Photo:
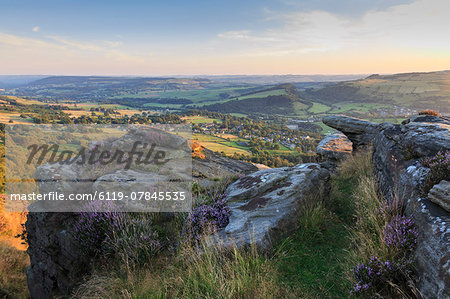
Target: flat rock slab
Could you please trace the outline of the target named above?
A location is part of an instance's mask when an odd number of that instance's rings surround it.
[[[348,157],[352,154],[352,143],[343,133],[339,133],[329,135],[322,139],[317,147],[316,152],[322,157],[326,160],[332,160],[336,161],[338,160],[342,160]]]
[[[430,190],[428,194],[428,198],[433,202],[437,204],[448,212],[450,212],[450,182],[448,181],[443,180],[438,184],[434,185],[432,189]]]
[[[328,171],[315,162],[289,167],[261,170],[240,179],[228,187],[226,199],[231,210],[230,222],[224,229],[207,240],[224,247],[247,247],[253,244],[258,248],[266,251],[270,251],[275,240],[283,234],[291,232],[297,227],[303,207],[315,200],[319,200],[327,190],[326,186],[330,175]]]

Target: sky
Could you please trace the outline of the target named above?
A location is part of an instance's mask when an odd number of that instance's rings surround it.
[[[450,68],[450,1],[446,0],[218,0],[186,0],[148,1],[128,0],[56,0],[0,0],[0,74],[105,75],[135,75],[139,76],[184,75],[281,74],[363,74],[445,70]]]

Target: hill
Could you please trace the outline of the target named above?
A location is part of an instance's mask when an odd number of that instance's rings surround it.
[[[341,82],[318,89],[308,89],[302,92],[302,96],[308,99],[328,105],[345,102],[364,103],[390,104],[417,109],[423,109],[430,108],[430,103],[433,103],[432,108],[444,112],[450,112],[450,71],[439,71],[441,72],[419,73],[406,73],[391,75],[372,75],[364,79],[352,81]]]
[[[254,113],[291,115],[298,111],[307,109],[313,105],[311,102],[302,100],[298,97],[298,89],[292,84],[283,84],[264,90],[246,94],[241,97],[226,102],[203,106],[206,110],[224,113],[240,113],[249,114]]]

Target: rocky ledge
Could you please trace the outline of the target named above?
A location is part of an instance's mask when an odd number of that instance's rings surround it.
[[[425,298],[450,298],[450,214],[448,210],[449,195],[448,183],[444,181],[432,186],[430,193],[426,192],[428,181],[427,176],[430,171],[423,163],[424,159],[435,156],[439,152],[445,152],[450,150],[450,124],[447,119],[428,115],[412,117],[401,124],[392,124],[388,123],[376,124],[363,120],[342,116],[325,116],[323,122],[345,134],[353,143],[353,148],[357,150],[369,146],[373,147],[373,162],[380,191],[388,197],[394,196],[406,201],[406,213],[413,216],[419,231],[418,245],[415,256],[417,272],[419,279],[419,289]]]
[[[295,165],[297,166],[262,170],[251,174],[240,179],[228,187],[226,200],[231,211],[229,223],[225,228],[216,235],[210,237],[209,241],[224,247],[246,247],[253,245],[264,251],[270,251],[273,243],[281,236],[295,230],[304,206],[320,200],[328,193],[327,183],[330,176],[329,171],[318,164],[310,163]]]
[[[337,133],[335,134],[328,135],[318,144],[316,151],[319,156],[324,160],[337,161],[342,160],[352,155],[352,142],[343,134]]]

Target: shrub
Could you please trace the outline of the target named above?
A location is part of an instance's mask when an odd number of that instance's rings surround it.
[[[351,293],[354,294],[372,293],[383,287],[387,281],[391,281],[395,279],[396,275],[396,265],[390,261],[386,261],[382,262],[378,257],[374,256],[370,260],[367,264],[360,263],[355,267],[353,269],[353,273],[357,281],[357,282]]]
[[[439,113],[434,110],[427,109],[429,110],[423,110],[419,112],[419,115],[424,115],[437,116],[438,118],[439,114]]]
[[[415,227],[414,220],[410,217],[400,216],[398,215],[391,220],[391,221],[387,223],[384,232],[384,242],[391,248],[396,251],[399,251],[403,253],[410,253],[416,248],[417,242],[418,233]]]
[[[194,208],[187,218],[184,229],[183,234],[186,238],[192,241],[200,241],[203,235],[212,233],[223,228],[228,224],[231,211],[230,210],[226,203],[224,194],[220,194],[200,199],[201,204]]]
[[[153,232],[151,218],[148,214],[132,213],[126,213],[115,211],[110,204],[108,212],[97,212],[98,208],[98,203],[92,202],[89,208],[93,211],[80,213],[79,221],[74,225],[74,235],[81,249],[86,251],[90,254],[97,255],[102,254],[102,257],[108,257],[112,256],[119,257],[125,262],[135,263],[144,261],[157,252],[161,246],[156,234]]]
[[[438,152],[435,156],[428,158],[422,160],[422,164],[430,169],[430,171],[426,178],[425,186],[424,190],[426,194],[432,187],[434,185],[438,183],[442,180],[450,180],[450,151],[448,150],[446,151],[442,151]]]

